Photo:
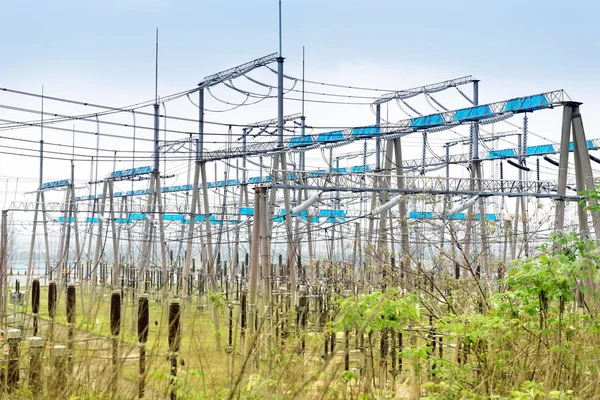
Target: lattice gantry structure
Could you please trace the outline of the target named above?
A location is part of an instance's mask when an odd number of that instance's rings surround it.
[[[27,276],[67,283],[130,288],[133,292],[172,293],[185,298],[198,293],[225,291],[234,284],[248,288],[248,303],[255,313],[260,300],[267,305],[274,288],[285,287],[295,299],[297,292],[337,284],[353,292],[376,290],[392,282],[410,287],[411,277],[426,272],[444,272],[459,277],[463,271],[476,271],[480,278],[496,280],[510,260],[533,252],[535,244],[553,231],[576,228],[584,235],[600,237],[600,220],[579,205],[581,191],[595,189],[593,164],[600,161],[591,153],[600,148],[600,139],[586,138],[581,117],[581,103],[573,102],[563,90],[524,95],[480,105],[479,81],[469,76],[403,90],[369,88],[304,80],[283,73],[284,58],[274,53],[207,77],[193,88],[129,107],[116,107],[2,88],[3,131],[44,131],[47,139],[25,141],[22,156],[40,158],[40,172],[23,191],[22,199],[9,202],[6,207],[19,234],[28,238]],[[562,107],[561,141],[547,139],[529,129],[529,119]],[[53,163],[52,176],[60,175],[67,162],[69,179],[46,180],[43,166]],[[45,109],[10,102],[15,99],[43,100]],[[358,111],[351,117],[365,121],[361,124],[346,123],[345,107]],[[256,110],[260,122],[250,122],[246,109]],[[89,178],[77,178],[76,173],[89,167]],[[72,154],[54,150],[57,145],[72,149]],[[172,103],[181,115],[166,114]],[[316,115],[313,124],[304,104]],[[68,134],[73,143],[56,139]]]

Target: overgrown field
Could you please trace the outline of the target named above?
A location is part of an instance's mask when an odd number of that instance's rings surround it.
[[[358,296],[340,285],[306,289],[294,303],[285,289],[274,290],[271,304],[258,304],[254,328],[250,324],[252,306],[242,307],[241,294],[231,293],[181,298],[181,345],[177,354],[169,351],[168,303],[160,292],[150,295],[148,340],[146,346],[145,398],[220,399],[397,398],[463,399],[468,398],[573,399],[599,398],[600,327],[597,282],[600,257],[598,244],[584,241],[572,233],[553,237],[534,257],[513,263],[502,279],[487,283],[474,272],[458,279],[440,272],[433,274],[415,270],[396,285],[391,272],[386,289]],[[74,338],[68,339],[64,289],[60,292],[58,313],[51,329],[47,309],[47,288],[41,292],[40,335],[45,339],[39,392],[32,393],[28,339],[19,341],[20,382],[14,391],[4,386],[6,396],[16,398],[102,398],[127,399],[139,397],[137,302],[129,289],[122,292],[120,335],[110,337],[110,289],[96,288],[95,302],[90,306],[89,288],[78,286]],[[64,377],[59,374],[52,346],[69,345],[71,357]],[[32,335],[32,318],[29,306],[22,317],[23,339]],[[221,320],[218,334],[214,331],[212,308]],[[176,359],[176,375],[171,376],[170,360]],[[494,264],[491,268],[502,273],[504,266]],[[113,352],[113,338],[118,345],[117,353]]]

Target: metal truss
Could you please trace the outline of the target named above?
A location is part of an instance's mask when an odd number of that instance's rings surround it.
[[[462,196],[476,196],[489,197],[494,196],[525,197],[556,199],[562,199],[572,201],[580,201],[582,197],[575,195],[571,196],[567,195],[563,196],[556,193],[556,184],[553,182],[530,182],[508,181],[498,182],[497,185],[488,184],[480,191],[470,189],[470,184],[469,179],[464,179],[456,181],[450,180],[452,185],[450,189],[445,188],[445,178],[433,178],[431,179],[444,180],[443,185],[439,182],[427,182],[430,186],[418,187],[412,187],[409,185],[403,189],[395,188],[381,188],[365,186],[359,186],[355,187],[347,186],[339,186],[327,187],[327,190],[345,192],[375,192],[379,193],[383,192],[412,195],[420,194]],[[324,187],[318,185],[274,184],[268,186],[272,188],[280,189],[284,188],[295,189],[302,189],[322,191]]]
[[[382,124],[381,127],[382,132],[390,133],[410,133],[429,129],[442,130],[442,128],[450,128],[465,123],[469,123],[475,121],[481,121],[501,115],[509,113],[531,112],[539,109],[548,108],[555,106],[561,106],[566,102],[571,100],[564,90],[558,90],[530,96],[521,97],[462,109],[443,112],[415,118],[406,119],[394,124]],[[530,102],[535,98],[536,103]]]
[[[46,202],[45,205],[46,212],[57,213],[63,213],[71,211],[79,213],[94,213],[97,217],[99,208],[94,206],[93,202],[77,202],[74,209],[70,210],[68,206],[60,202]],[[9,206],[8,211],[27,212],[35,211],[37,205],[38,211],[42,209],[42,203],[30,202],[25,202],[13,201]],[[165,205],[163,208],[163,213],[182,214],[190,215],[189,210],[183,205]],[[133,213],[137,213],[146,214],[147,205],[143,204],[128,204],[128,214]],[[222,206],[211,207],[211,215],[219,215],[222,211]],[[115,215],[127,214],[119,211],[115,211]],[[109,215],[108,208],[103,215]],[[156,210],[150,214],[160,214]]]
[[[457,78],[437,83],[427,85],[410,89],[402,90],[389,93],[382,96],[373,102],[373,104],[383,104],[396,99],[407,99],[416,96],[420,94],[440,92],[449,88],[456,87],[462,85],[468,84],[476,80],[471,75],[463,77]]]
[[[488,104],[406,119],[394,124],[383,124],[379,126],[365,126],[301,137],[301,142],[297,136],[286,142],[282,148],[275,143],[265,143],[255,144],[252,149],[240,147],[229,149],[216,150],[205,153],[205,160],[210,161],[277,152],[291,152],[306,151],[320,147],[325,148],[340,147],[358,140],[377,138],[389,140],[415,133],[424,131],[430,133],[438,132],[464,124],[494,122],[510,117],[516,113],[531,112],[538,110],[562,105],[571,99],[563,90],[549,92],[516,98]]]
[[[520,149],[514,148],[510,149],[490,150],[481,154],[480,160],[511,159],[519,159],[523,157],[528,157],[541,156],[560,153],[560,144],[556,143],[533,146],[529,146],[525,155],[519,155]],[[447,164],[464,164],[472,161],[468,153],[463,154],[451,154],[447,161],[445,156],[429,157],[425,159],[425,167],[441,166]],[[403,166],[408,169],[422,167],[423,163],[423,159],[412,159],[403,161]],[[600,139],[589,139],[587,144],[588,150],[596,150],[600,149]],[[574,151],[571,148],[570,152]]]
[[[250,124],[246,126],[250,128],[257,127],[264,127],[277,126],[278,122],[278,118],[273,118],[275,119],[271,119],[263,121]],[[297,113],[293,114],[287,115],[283,117],[283,122],[287,122],[299,119],[302,117],[301,113]]]
[[[223,71],[207,76],[198,85],[197,90],[214,86],[222,82],[237,78],[244,75],[257,68],[265,66],[275,62],[279,56],[276,52],[268,55]]]

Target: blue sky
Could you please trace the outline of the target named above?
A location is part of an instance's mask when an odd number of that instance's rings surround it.
[[[598,22],[599,2],[579,1],[574,5],[564,1],[433,1],[283,0],[285,69],[287,73],[300,76],[302,47],[306,46],[306,78],[338,83],[400,89],[471,74],[481,80],[481,102],[487,102],[563,88],[575,100],[582,101],[588,136],[593,139],[599,126],[592,112],[600,107],[598,76],[599,58]],[[0,64],[0,86],[38,92],[43,84],[47,94],[120,106],[153,98],[155,28],[160,28],[160,72],[159,93],[164,95],[192,87],[203,77],[277,50],[277,0],[228,1],[106,0],[101,2],[81,1],[37,1],[28,2],[6,1],[1,5],[0,46],[3,55]],[[326,112],[316,105],[307,103],[307,119],[322,124],[368,124],[373,118],[367,106],[359,112],[336,109]],[[560,112],[540,112],[531,117],[531,129],[552,140],[558,140]],[[274,107],[235,115],[235,122],[251,122],[275,116]],[[35,167],[18,172],[35,176]],[[291,104],[285,112],[298,111],[298,104]],[[28,131],[24,134],[34,138],[38,134]],[[228,117],[210,116],[226,121]]]
[[[291,63],[298,63],[302,44],[307,47],[308,69],[321,69],[358,61],[396,66],[399,74],[403,74],[403,67],[444,68],[448,76],[472,74],[485,79],[512,79],[516,82],[532,81],[551,88],[572,83],[576,92],[581,82],[593,80],[597,71],[599,46],[597,17],[600,6],[596,1],[578,1],[575,6],[563,1],[426,1],[288,0],[283,3],[284,29],[284,54]],[[37,1],[30,2],[6,1],[2,6],[3,23],[0,27],[3,61],[0,65],[1,75],[20,86],[65,81],[67,75],[111,85],[127,82],[140,87],[152,81],[153,43],[154,29],[159,26],[161,38],[161,83],[192,84],[204,75],[277,50],[277,0],[223,1],[110,0],[100,2],[82,1]]]

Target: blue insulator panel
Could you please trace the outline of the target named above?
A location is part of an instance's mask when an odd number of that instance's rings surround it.
[[[409,125],[411,127],[416,127],[420,128],[424,127],[441,125],[445,122],[441,114],[433,114],[431,115],[423,116],[412,118]]]
[[[367,165],[361,165],[357,166],[352,166],[350,170],[351,173],[358,173],[371,172],[371,168]]]
[[[552,144],[547,144],[543,145],[531,146],[527,147],[526,152],[527,155],[538,155],[549,154],[554,153],[554,148]]]
[[[330,171],[333,173],[338,173],[343,174],[347,173],[347,169],[342,167],[343,168],[334,168]]]
[[[472,107],[459,110],[456,111],[452,119],[454,121],[461,121],[466,120],[470,121],[473,120],[477,120],[491,116],[493,113],[488,105],[484,105],[480,106]]]
[[[314,142],[313,138],[310,136],[301,136],[299,137],[295,137],[290,140],[288,144],[289,147],[292,147],[305,146],[313,144]]]
[[[319,216],[324,217],[344,217],[347,215],[346,214],[345,210],[341,209],[322,209],[320,210],[319,211]]]
[[[503,111],[505,112],[514,111],[512,112],[521,111],[529,111],[542,108],[548,107],[549,103],[545,95],[541,94],[537,95],[523,97],[512,99],[507,101]]]
[[[409,218],[412,219],[433,219],[433,213],[431,212],[414,212],[414,211],[409,213]]]
[[[316,140],[317,142],[322,143],[340,141],[344,140],[344,136],[341,130],[337,130],[339,131],[335,131],[323,133],[319,134],[319,135]]]
[[[251,177],[250,179],[249,177],[248,183],[252,184],[259,183],[261,182],[261,178],[259,177]]]
[[[368,126],[364,127],[359,127],[353,128],[351,132],[351,136],[356,138],[377,136],[381,134],[381,129],[377,126]]]
[[[310,172],[309,175],[309,177],[323,177],[327,176],[327,172],[323,170],[319,170],[319,171]]]
[[[61,181],[56,181],[44,183],[42,184],[41,189],[52,189],[66,186],[70,185],[70,181],[68,180],[59,180]]]
[[[503,149],[499,150],[491,150],[488,155],[487,159],[501,159],[505,158],[514,157],[516,156],[516,153],[514,149]]]
[[[253,216],[254,214],[254,208],[248,207],[244,207],[240,208],[240,215],[249,215]]]
[[[233,186],[241,184],[239,183],[241,182],[237,179],[231,179],[227,181],[227,185],[229,186]]]
[[[124,177],[138,175],[151,173],[152,171],[152,167],[148,166],[144,166],[146,167],[142,167],[136,168],[123,170],[111,172],[110,174],[110,178]]]
[[[146,218],[146,214],[144,213],[130,213],[128,217],[132,220],[145,220]]]
[[[89,223],[97,223],[99,222],[99,218],[97,217],[88,217],[86,221]]]
[[[184,219],[184,215],[180,214],[165,214],[164,213],[163,220],[168,221],[183,221]]]

